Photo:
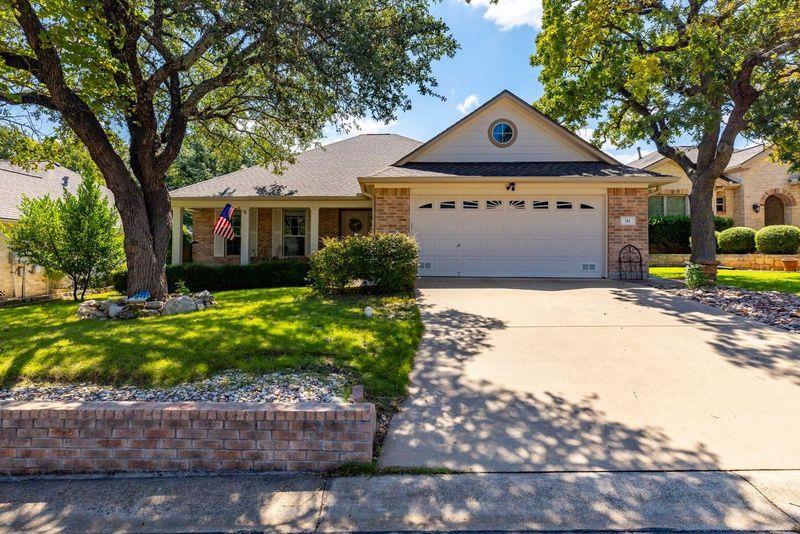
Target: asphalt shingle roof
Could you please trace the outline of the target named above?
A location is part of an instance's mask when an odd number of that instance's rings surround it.
[[[62,166],[56,165],[49,169],[43,164],[34,169],[29,169],[18,167],[5,160],[0,160],[0,219],[18,220],[20,214],[19,207],[24,196],[32,198],[38,198],[49,194],[53,199],[62,195],[65,188],[75,194],[82,177],[78,173]],[[102,187],[103,190],[110,202],[113,202],[113,197],[108,189]]]
[[[296,162],[288,167],[283,174],[278,174],[263,166],[250,167],[175,190],[170,193],[173,198],[212,197],[218,196],[237,197],[275,196],[318,197],[351,197],[361,194],[358,178],[371,175],[396,161],[419,146],[421,142],[397,134],[362,134],[301,153],[296,158]]]
[[[652,172],[624,165],[616,165],[597,161],[595,162],[427,162],[410,162],[400,166],[391,166],[372,176],[375,177],[423,177],[466,176],[517,177],[530,176],[539,177],[543,176],[562,177],[608,177],[661,176]]]
[[[734,168],[748,161],[762,152],[766,149],[765,145],[756,145],[751,147],[735,150],[726,169]],[[630,163],[630,165],[637,168],[644,169],[664,159],[666,157],[657,152],[652,152],[637,160]],[[696,147],[684,146],[685,147],[678,147],[684,151],[691,161],[696,162],[698,152]]]

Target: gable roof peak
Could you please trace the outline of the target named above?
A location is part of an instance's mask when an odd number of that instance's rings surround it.
[[[584,139],[551,117],[540,111],[535,107],[508,89],[503,89],[494,96],[439,133],[393,164],[397,166],[407,163],[455,130],[502,99],[509,99],[537,119],[553,126],[571,142],[586,151],[590,153],[600,161],[616,165],[622,165],[619,161]]]

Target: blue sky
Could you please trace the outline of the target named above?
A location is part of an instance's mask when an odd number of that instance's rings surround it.
[[[474,0],[469,4],[461,0],[445,0],[433,6],[433,12],[447,23],[461,47],[454,58],[441,60],[434,66],[434,73],[439,83],[438,92],[446,97],[446,101],[411,93],[413,109],[399,115],[396,122],[386,125],[367,119],[358,122],[362,133],[398,133],[423,141],[432,137],[505,88],[531,103],[542,95],[542,87],[537,78],[538,72],[530,66],[530,57],[535,48],[535,38],[541,23],[541,0],[503,0],[496,4],[490,4],[488,0]],[[635,158],[635,147],[621,152],[610,146],[604,146],[605,150],[621,160],[630,161]],[[326,141],[343,137],[331,132]],[[651,150],[646,143],[640,143],[644,153]]]

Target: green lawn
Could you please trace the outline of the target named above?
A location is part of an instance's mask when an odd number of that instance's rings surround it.
[[[248,372],[267,372],[276,370],[323,369],[331,366],[350,373],[374,396],[399,396],[404,394],[415,350],[423,330],[418,311],[411,296],[369,297],[354,296],[331,298],[314,295],[305,287],[220,292],[216,294],[218,306],[200,313],[122,321],[80,321],[75,316],[77,305],[70,301],[60,301],[10,308],[0,308],[0,383],[7,385],[23,379],[50,381],[87,381],[110,384],[136,384],[146,386],[167,386],[208,376],[226,369],[237,369]],[[367,318],[362,311],[367,304],[376,310],[372,318]]]
[[[769,271],[739,270],[720,270],[717,277],[718,284],[759,291],[771,290],[789,293],[800,294],[800,273],[793,273]],[[684,279],[684,267],[654,267],[649,269],[650,275],[670,279]]]

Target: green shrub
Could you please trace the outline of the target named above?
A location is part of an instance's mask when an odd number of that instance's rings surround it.
[[[733,254],[750,253],[755,251],[755,241],[756,231],[750,228],[744,227],[733,227],[719,233],[718,242],[719,250],[724,253],[735,253]]]
[[[418,246],[416,240],[411,236],[395,233],[377,233],[372,235],[362,236],[357,235],[343,238],[331,238],[324,240],[324,248],[312,255],[309,279],[315,290],[322,292],[339,292],[357,283],[361,283],[374,292],[392,292],[412,289],[417,275],[418,261]]]
[[[755,238],[755,246],[758,251],[765,254],[796,254],[800,245],[800,229],[794,226],[788,225],[771,225],[763,228],[756,233]]]
[[[715,229],[717,232],[721,232],[733,227],[735,223],[731,217],[725,217],[715,216],[714,219]]]
[[[702,268],[702,266],[695,264],[687,264],[685,271],[685,281],[686,287],[691,289],[705,286],[709,284],[709,281]]]
[[[683,215],[672,215],[670,216],[658,216],[650,217],[648,223],[649,240],[651,253],[691,253],[690,239],[691,233],[691,224],[689,216]],[[733,226],[733,220],[729,217],[714,217],[715,231],[721,232]]]
[[[280,287],[295,287],[307,285],[306,279],[309,271],[309,262],[305,259],[292,258],[290,259],[275,259],[248,265],[210,265],[189,263],[181,265],[168,265],[166,270],[169,289],[172,293],[184,287],[193,292],[208,290],[212,291]],[[113,276],[114,288],[124,294],[127,286],[127,271],[120,271]]]

